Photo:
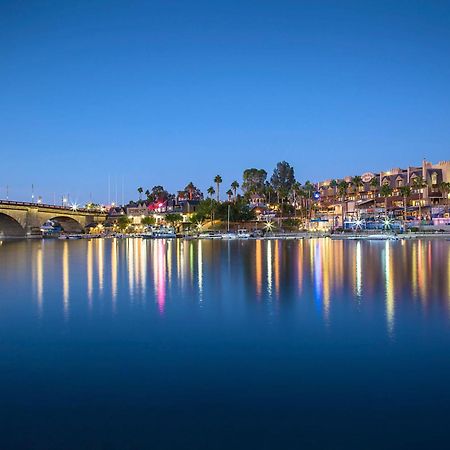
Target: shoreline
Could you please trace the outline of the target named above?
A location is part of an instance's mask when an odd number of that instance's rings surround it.
[[[229,239],[225,239],[220,236],[214,237],[201,237],[197,235],[190,235],[178,236],[171,238],[164,238],[164,237],[148,239],[149,240],[173,239],[194,240],[213,240],[228,241],[281,240],[289,240],[320,239],[327,238],[333,240],[355,240],[359,241],[364,240],[406,240],[429,239],[437,239],[450,241],[450,232],[425,232],[403,233],[335,233],[335,234],[319,232],[300,232],[296,233],[273,233],[263,236]],[[26,240],[27,241],[48,240],[52,241],[59,240],[67,241],[72,240],[115,239],[144,239],[138,235],[122,235],[117,236],[107,235],[103,236],[97,235],[80,234],[75,238],[58,239],[57,237],[26,236],[24,237],[0,237],[0,242],[9,242]]]

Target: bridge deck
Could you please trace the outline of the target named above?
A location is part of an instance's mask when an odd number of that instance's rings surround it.
[[[72,207],[68,206],[54,205],[34,202],[24,202],[4,200],[0,200],[0,206],[20,207],[31,208],[38,208],[44,210],[55,210],[62,211],[70,213],[77,213],[86,214],[93,215],[91,214],[100,215],[107,215],[106,211],[103,211],[96,209],[79,208],[73,209]]]

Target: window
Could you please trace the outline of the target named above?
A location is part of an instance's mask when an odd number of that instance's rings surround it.
[[[436,185],[438,184],[437,181],[437,173],[435,172],[434,171],[431,175],[431,183],[432,185]]]

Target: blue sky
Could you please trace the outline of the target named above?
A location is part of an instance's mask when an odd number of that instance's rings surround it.
[[[80,203],[90,199],[107,202],[109,175],[114,198],[116,183],[120,202],[123,179],[125,201],[137,196],[136,188],[162,184],[173,192],[192,181],[205,191],[216,174],[222,174],[225,189],[249,167],[261,167],[271,172],[277,161],[285,159],[294,165],[298,180],[318,180],[419,163],[424,158],[434,161],[450,158],[450,1],[320,1],[112,1],[0,1],[0,6],[0,151],[2,166],[0,177],[0,197],[4,198],[7,184],[14,199],[28,199],[34,182],[36,194],[49,202],[67,192]]]

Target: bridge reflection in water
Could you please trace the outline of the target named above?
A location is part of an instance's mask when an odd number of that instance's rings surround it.
[[[448,242],[427,240],[392,242],[349,242],[328,240],[223,242],[213,241],[114,239],[106,240],[96,239],[85,241],[45,241],[5,243],[0,248],[2,266],[0,280],[12,278],[20,286],[26,286],[29,280],[37,313],[42,319],[49,310],[59,309],[55,298],[60,298],[63,318],[68,321],[75,311],[77,315],[101,309],[104,313],[120,314],[124,308],[140,308],[144,311],[155,308],[159,315],[176,314],[185,308],[197,305],[207,308],[220,303],[223,310],[244,312],[246,308],[255,308],[273,318],[287,310],[299,314],[303,308],[313,307],[325,325],[332,325],[339,310],[344,307],[363,314],[383,308],[387,334],[394,336],[399,309],[419,309],[423,312],[442,307],[448,314],[450,298],[450,255]]]

